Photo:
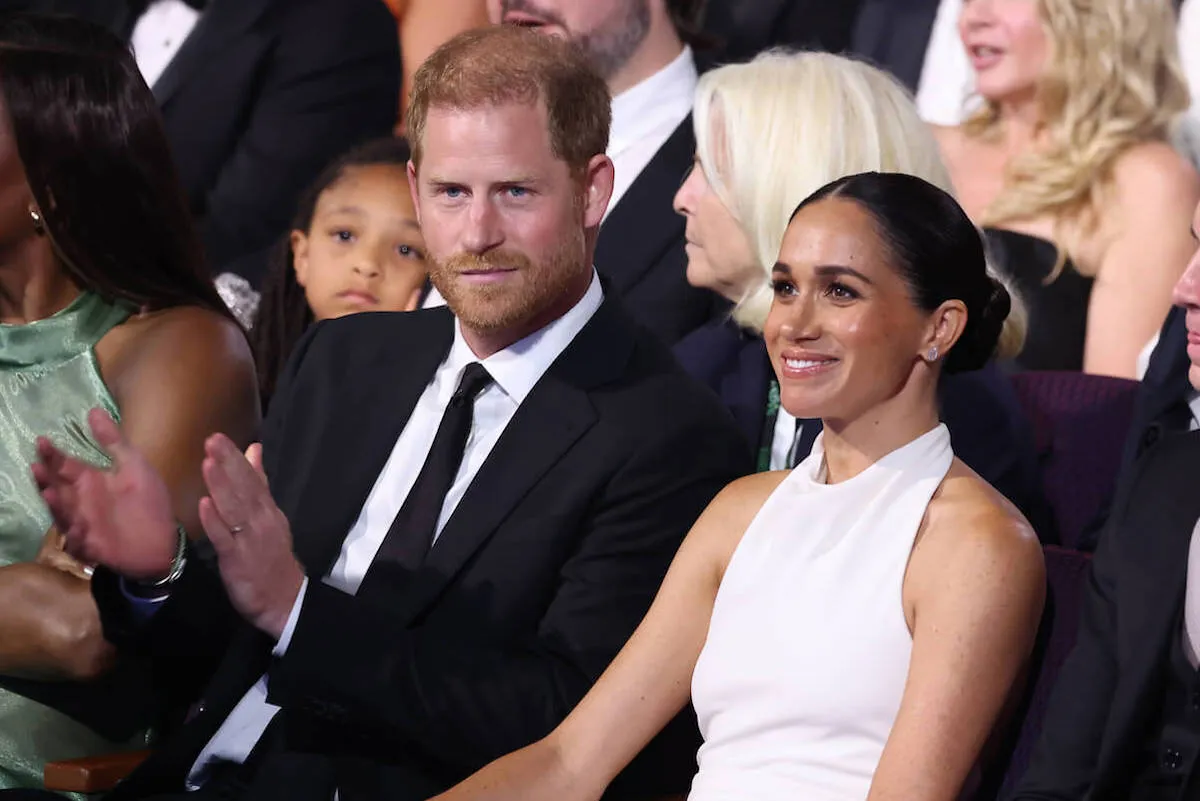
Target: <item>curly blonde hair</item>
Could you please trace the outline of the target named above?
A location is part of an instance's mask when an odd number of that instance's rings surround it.
[[[1167,141],[1191,101],[1178,53],[1175,12],[1170,0],[1038,0],[1038,12],[1050,44],[1048,61],[1036,87],[1041,146],[1013,158],[1007,166],[1004,187],[985,212],[980,224],[987,225],[1046,216],[1054,220],[1060,259],[1047,280],[1055,280],[1080,241],[1096,231],[1113,179],[1113,168],[1119,157],[1133,146],[1150,141]],[[995,139],[1004,125],[998,105],[985,99],[963,125],[967,136]]]

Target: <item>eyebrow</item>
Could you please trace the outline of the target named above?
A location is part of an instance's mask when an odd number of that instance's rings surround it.
[[[819,277],[827,279],[845,276],[853,277],[869,285],[873,285],[872,280],[859,271],[845,265],[820,265],[814,268],[814,273]],[[773,272],[778,272],[789,276],[793,273],[791,267],[783,262],[777,262],[773,268]]]
[[[539,183],[540,179],[531,175],[517,175],[515,176],[501,179],[489,182],[489,186],[494,187],[501,187],[515,185],[531,185]],[[434,176],[426,181],[430,186],[437,187],[466,187],[470,185],[464,181],[457,181]]]

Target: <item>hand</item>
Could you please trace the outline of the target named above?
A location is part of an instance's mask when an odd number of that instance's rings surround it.
[[[142,455],[125,440],[117,424],[101,410],[93,409],[87,417],[96,440],[112,460],[111,468],[104,470],[87,465],[64,454],[43,437],[37,443],[39,460],[32,468],[39,489],[64,540],[64,553],[85,564],[103,564],[118,573],[136,580],[158,580],[169,573],[178,547],[178,536],[169,493],[163,481]]]
[[[91,567],[80,562],[66,553],[64,549],[65,537],[53,529],[47,533],[33,563],[40,565],[53,568],[78,578],[86,580],[90,578],[92,571]]]
[[[292,538],[288,521],[271,497],[261,461],[261,445],[251,445],[244,456],[227,437],[219,434],[208,438],[202,471],[209,495],[200,502],[200,519],[218,558],[220,572],[229,598],[238,612],[254,626],[279,639],[302,586],[305,571],[292,552]]]

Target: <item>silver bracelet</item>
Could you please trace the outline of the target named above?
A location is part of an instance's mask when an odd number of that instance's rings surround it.
[[[144,589],[157,589],[172,584],[180,578],[186,565],[187,541],[187,533],[180,524],[177,528],[179,536],[177,550],[171,565],[171,569],[165,577],[152,583],[142,582],[136,582]]]

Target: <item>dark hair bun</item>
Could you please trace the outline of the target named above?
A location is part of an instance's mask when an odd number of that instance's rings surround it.
[[[944,369],[948,374],[981,369],[995,354],[1003,327],[1011,309],[1011,297],[1004,285],[989,274],[986,278],[988,286],[986,293],[981,293],[980,302],[968,304],[968,319],[964,330],[946,358]]]

